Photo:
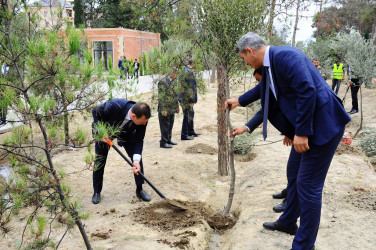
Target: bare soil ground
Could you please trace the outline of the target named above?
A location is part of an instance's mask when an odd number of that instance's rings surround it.
[[[92,188],[92,172],[85,169],[84,157],[86,149],[62,152],[54,156],[54,163],[69,174],[65,180],[72,188],[72,194],[81,201],[83,211],[91,212],[89,218],[83,221],[94,249],[290,249],[293,236],[275,232],[265,231],[262,226],[263,222],[276,220],[280,215],[273,212],[272,207],[281,201],[272,199],[272,194],[281,190],[286,186],[286,164],[290,149],[282,145],[282,136],[269,125],[268,138],[265,143],[260,135],[255,146],[249,154],[236,157],[235,165],[237,173],[235,197],[232,208],[233,218],[222,217],[217,211],[222,211],[227,202],[230,178],[217,176],[217,169],[216,88],[212,88],[195,106],[195,127],[202,135],[190,141],[180,141],[180,131],[183,117],[181,113],[176,116],[172,139],[179,144],[171,149],[163,149],[159,147],[160,130],[156,114],[150,119],[145,140],[143,155],[145,174],[164,194],[167,198],[179,200],[189,209],[180,210],[163,200],[145,183],[144,188],[152,197],[152,201],[148,203],[141,202],[135,195],[135,185],[131,170],[127,164],[114,150],[110,150],[105,171],[101,204],[95,205],[91,204]],[[376,172],[354,141],[350,146],[341,144],[331,164],[324,189],[321,223],[316,244],[317,249],[376,249]],[[0,249],[14,249],[20,241],[20,235],[26,222],[23,213],[10,224],[10,233],[1,235]],[[376,89],[363,89],[364,126],[376,127]],[[84,249],[85,247],[77,228],[73,228],[66,236],[60,246],[61,249]],[[231,116],[235,126],[243,125],[246,121],[245,108],[237,112],[233,112]],[[360,113],[354,115],[346,130],[354,133],[359,123]],[[90,131],[92,121],[78,116],[75,122]],[[64,234],[64,228],[56,224],[53,228],[52,239],[58,239]],[[348,95],[345,105],[347,111],[351,109],[351,99]],[[345,87],[342,86],[339,95],[344,96]],[[243,92],[239,90],[234,96],[239,96]],[[146,100],[151,96],[145,95]]]

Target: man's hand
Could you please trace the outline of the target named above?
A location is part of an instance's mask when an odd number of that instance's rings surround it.
[[[283,140],[283,145],[288,146],[294,145],[293,144],[293,140],[292,140],[285,136]]]
[[[166,118],[167,114],[167,111],[163,111],[161,112],[162,116],[165,116]]]
[[[194,103],[190,103],[190,106],[193,107],[194,105]]]
[[[309,150],[310,149],[308,143],[308,136],[301,136],[295,135],[294,138],[293,142],[295,150],[299,153],[303,153]]]
[[[134,173],[134,174],[138,175],[138,171],[139,172],[141,171],[140,162],[138,161],[134,161],[133,164],[132,170]]]
[[[234,136],[244,134],[242,133],[248,132],[248,128],[245,126],[241,126],[243,127],[234,127],[233,130],[233,134]]]
[[[225,109],[229,108],[227,107],[230,106],[231,106],[231,110],[232,110],[238,106],[239,106],[239,103],[238,98],[230,98],[232,99],[227,99],[225,103]]]

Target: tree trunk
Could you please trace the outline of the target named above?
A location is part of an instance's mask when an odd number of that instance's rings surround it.
[[[362,128],[363,122],[363,117],[362,102],[362,92],[361,83],[359,87],[360,93],[360,124],[353,138],[357,138],[356,137]]]
[[[233,199],[235,192],[235,187],[236,173],[234,165],[234,135],[232,134],[233,128],[231,122],[229,108],[226,111],[227,118],[230,134],[230,143],[229,156],[231,175],[231,179],[230,183],[229,196],[227,204],[225,208],[224,209],[224,213],[227,217],[228,216],[232,205]]]
[[[217,68],[218,91],[217,92],[217,114],[218,136],[218,171],[219,175],[223,176],[228,175],[228,139],[227,132],[228,134],[227,125],[226,115],[225,108],[226,94],[226,90],[228,83],[228,73],[225,66],[219,65]]]
[[[297,29],[299,18],[299,14],[300,4],[301,0],[297,0],[296,12],[295,19],[295,23],[293,32],[292,41],[292,46],[295,46],[296,35]]]
[[[274,15],[276,0],[272,0],[271,3],[270,8],[270,12],[268,28],[268,32],[269,40],[273,35],[273,27]]]
[[[319,11],[317,19],[317,25],[318,23],[317,28],[317,37],[321,36],[320,35],[320,24],[321,14],[322,10],[323,0],[320,0]]]
[[[216,77],[215,73],[216,75],[216,69],[213,65],[211,76],[211,80],[210,81],[211,83],[215,83]]]

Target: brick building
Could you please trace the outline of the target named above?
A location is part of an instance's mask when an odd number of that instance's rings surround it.
[[[83,30],[88,37],[89,47],[91,49],[93,56],[95,65],[97,65],[101,58],[108,58],[110,56],[112,59],[112,64],[116,67],[118,59],[122,56],[126,56],[127,60],[138,58],[141,56],[143,52],[146,52],[153,48],[160,46],[160,34],[156,33],[120,28],[91,28]],[[108,70],[108,60],[103,60],[104,66]]]

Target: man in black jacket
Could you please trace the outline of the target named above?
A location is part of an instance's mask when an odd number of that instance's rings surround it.
[[[178,89],[175,83],[176,76],[177,74],[175,69],[172,74],[168,75],[164,78],[158,82],[158,115],[160,127],[161,134],[160,145],[161,148],[172,148],[172,145],[176,145],[178,143],[171,141],[173,124],[174,124],[175,112],[178,113],[179,111],[178,93]]]
[[[136,173],[140,172],[144,173],[141,156],[143,148],[143,144],[147,123],[151,115],[150,107],[144,102],[137,103],[123,99],[113,99],[100,105],[92,110],[93,120],[92,126],[94,135],[97,131],[97,124],[100,122],[107,124],[109,126],[119,128],[120,131],[109,139],[118,138],[118,145],[124,147],[128,155],[133,160],[133,166],[132,168],[137,188],[136,189],[136,196],[144,201],[151,201],[150,197],[142,188],[144,180],[141,176]],[[102,192],[104,170],[109,149],[109,145],[105,142],[97,141],[95,144],[95,154],[96,152],[95,168],[93,172],[93,182],[94,194],[92,198],[93,204],[98,204],[101,199],[100,193]]]
[[[185,78],[181,82],[181,87],[179,97],[179,101],[182,107],[184,116],[183,121],[181,135],[181,140],[192,140],[196,137],[200,135],[200,133],[195,132],[194,127],[194,111],[193,107],[197,102],[197,83],[192,69],[192,65],[193,61],[189,60],[185,68]]]

